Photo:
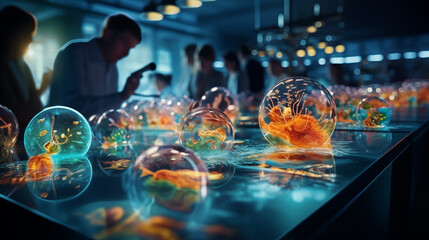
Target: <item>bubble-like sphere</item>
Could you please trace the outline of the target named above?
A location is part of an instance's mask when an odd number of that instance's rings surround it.
[[[279,82],[268,91],[264,97],[260,105],[258,117],[260,128],[264,136],[270,144],[277,146],[288,146],[296,148],[330,147],[330,138],[334,130],[337,121],[335,104],[329,91],[321,84],[311,79],[302,77],[291,77]]]
[[[235,135],[235,129],[230,119],[225,114],[218,110],[214,109],[195,109],[195,110],[186,115],[181,124],[179,130],[179,137],[180,143],[184,146],[192,149],[196,151],[232,150]]]
[[[379,97],[374,96],[365,98],[361,101],[356,109],[356,114],[359,122],[361,122],[364,126],[374,128],[378,128],[387,126],[390,122],[392,117],[392,110],[390,104],[385,100]]]
[[[12,111],[6,107],[2,105],[0,105],[0,147],[3,149],[7,149],[12,148],[15,144],[17,140],[19,133],[19,126],[18,121],[16,117]]]
[[[128,179],[129,187],[128,195],[134,210],[139,213],[143,219],[147,219],[153,216],[165,216],[173,218],[177,220],[189,220],[190,215],[196,208],[207,196],[208,171],[204,163],[194,152],[179,145],[163,145],[149,148],[138,157],[131,171]]]
[[[132,121],[128,114],[124,110],[120,109],[110,109],[105,112],[101,115],[97,121],[96,128],[96,137],[101,144],[102,144],[102,148],[107,148],[130,144],[129,143],[133,140],[131,132],[129,131],[129,127],[133,125]]]
[[[233,123],[235,122],[239,109],[239,104],[238,99],[229,89],[222,87],[213,87],[213,88],[205,92],[200,101],[199,107],[204,108],[213,108],[219,110],[228,116]]]
[[[139,100],[133,99],[135,100],[129,100],[121,104],[121,109],[122,109],[127,112],[131,120],[132,125],[130,125],[130,129],[137,130],[141,130],[143,127],[148,125],[148,122],[145,111],[145,106],[151,101],[147,100]]]
[[[54,159],[80,157],[85,155],[89,149],[91,144],[91,130],[88,122],[79,112],[71,108],[62,106],[53,106],[45,109],[40,112],[31,120],[26,129],[24,135],[24,146],[29,156],[33,156],[41,154],[50,154]]]

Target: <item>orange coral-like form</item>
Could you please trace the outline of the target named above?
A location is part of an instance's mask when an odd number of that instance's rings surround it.
[[[285,115],[284,112],[290,112],[287,107],[282,113],[278,105],[271,109],[268,115],[271,121],[268,125],[261,118],[260,121],[261,127],[273,135],[281,138],[285,140],[295,147],[303,148],[320,147],[330,147],[329,141],[329,136],[323,128],[319,126],[318,120],[316,120],[313,116],[305,114],[301,114],[293,116],[290,114]]]
[[[183,169],[185,170],[173,170],[163,169],[153,172],[146,168],[142,168],[142,176],[149,175],[153,175],[153,180],[165,180],[169,181],[179,188],[188,188],[199,191],[202,187],[202,183],[201,178],[203,177],[207,177],[207,173],[191,170]]]
[[[50,156],[47,154],[39,154],[41,155],[37,155],[30,158],[27,164],[27,171],[29,178],[33,181],[39,181],[44,180],[50,177],[53,171],[53,163]]]
[[[226,133],[225,129],[221,128],[218,128],[214,130],[199,130],[198,135],[201,137],[205,138],[210,137],[214,137],[219,140],[221,141],[225,141],[226,137]]]

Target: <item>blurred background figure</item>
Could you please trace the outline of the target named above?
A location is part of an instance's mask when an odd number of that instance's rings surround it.
[[[54,65],[53,77],[49,105],[63,105],[71,107],[79,111],[86,117],[103,112],[112,108],[118,108],[122,102],[126,100],[132,95],[139,85],[142,74],[132,75],[129,76],[122,91],[118,93],[118,74],[117,61],[127,56],[131,48],[134,48],[137,44],[141,42],[141,31],[139,26],[136,21],[123,14],[117,14],[108,16],[105,22],[100,37],[94,38],[89,41],[74,41],[67,43],[57,55]]]
[[[182,73],[179,79],[179,80],[174,83],[174,87],[175,95],[178,96],[185,96],[185,95],[189,96],[189,88],[191,80],[195,74],[196,71],[194,62],[195,56],[194,58],[195,51],[197,47],[196,44],[188,44],[184,49],[182,53]]]
[[[226,85],[222,72],[218,71],[213,68],[213,64],[215,60],[215,53],[214,48],[210,45],[206,44],[197,50],[198,64],[198,71],[190,86],[191,89],[190,93],[190,97],[198,101],[204,94],[207,91],[214,87],[226,87]]]
[[[266,87],[265,89],[267,90],[274,86],[276,83],[288,77],[288,76],[280,61],[276,59],[270,59],[269,62],[268,69],[267,67],[267,72],[270,78],[266,82]]]
[[[264,69],[260,63],[256,60],[252,58],[251,57],[251,51],[249,47],[245,45],[241,45],[239,49],[237,55],[240,62],[241,68],[244,71],[249,82],[249,90],[253,93],[260,95],[264,94],[263,93],[264,87]]]
[[[37,31],[37,21],[34,15],[20,8],[13,6],[6,6],[0,12],[0,31],[1,35],[0,42],[0,78],[1,82],[0,93],[0,104],[5,106],[12,110],[18,119],[22,134],[26,126],[35,114],[36,115],[43,108],[39,97],[49,85],[50,81],[50,73],[44,73],[42,85],[39,89],[36,88],[32,74],[27,64],[24,60],[24,56]]]
[[[232,93],[236,95],[249,89],[249,86],[248,79],[245,75],[243,71],[241,70],[239,61],[237,56],[234,52],[230,51],[227,51],[223,56],[224,65],[227,70],[226,81],[227,79],[227,87]]]
[[[172,76],[170,75],[166,75],[159,73],[152,73],[150,77],[153,82],[154,80],[157,90],[159,91],[160,97],[175,96],[173,89],[171,85],[172,80]]]

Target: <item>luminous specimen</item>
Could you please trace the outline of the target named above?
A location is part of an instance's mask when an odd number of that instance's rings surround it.
[[[139,213],[142,218],[145,219],[164,213],[167,208],[170,215],[186,220],[189,215],[195,208],[207,195],[208,171],[204,163],[194,152],[179,145],[163,145],[150,148],[144,152],[139,156],[130,172],[128,177],[130,186],[129,197],[134,210]]]
[[[359,104],[356,110],[357,115],[359,120],[364,126],[374,128],[378,128],[387,126],[390,122],[392,117],[392,110],[390,104],[385,100],[379,97],[369,97],[362,100]]]
[[[228,150],[232,149],[235,136],[235,130],[233,124],[227,116],[221,112],[215,109],[196,109],[184,117],[179,130],[179,139],[181,144],[196,151],[215,150]]]
[[[27,152],[30,157],[35,155],[46,154],[52,155],[51,157],[56,159],[81,157],[87,153],[91,144],[91,130],[87,121],[80,113],[73,109],[61,106],[56,106],[47,108],[40,112],[31,120],[26,129],[24,135],[24,145]]]
[[[2,150],[6,150],[13,147],[15,144],[18,138],[19,130],[19,126],[18,121],[16,117],[12,111],[6,107],[2,105],[0,105],[0,147]]]
[[[298,148],[330,147],[330,137],[334,130],[336,123],[336,111],[335,104],[328,90],[319,83],[307,78],[296,77],[286,79],[278,83],[267,92],[260,106],[258,118],[261,130],[264,136],[272,145],[279,146],[286,146]]]

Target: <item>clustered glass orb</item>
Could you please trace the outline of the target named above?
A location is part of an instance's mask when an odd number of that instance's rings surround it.
[[[189,213],[195,209],[196,205],[205,199],[207,195],[208,173],[207,169],[204,163],[194,152],[179,145],[163,145],[149,148],[139,156],[130,172],[128,178],[130,189],[128,193],[133,208],[144,220],[154,216],[164,215],[179,220],[187,220]]]
[[[269,143],[276,146],[288,146],[298,148],[329,147],[330,143],[330,138],[335,128],[336,122],[336,107],[331,95],[325,87],[312,79],[300,77],[290,77],[278,83],[267,92],[262,101],[259,110],[258,118],[261,131]]]
[[[239,106],[238,99],[229,89],[222,87],[215,87],[205,92],[200,101],[199,106],[201,108],[211,108],[216,109],[222,112],[229,117],[232,122],[234,123],[236,119],[239,110]]]
[[[392,116],[392,110],[390,104],[385,100],[379,97],[368,97],[363,99],[359,104],[356,110],[356,114],[358,119],[360,123],[367,127],[376,128],[385,127],[390,123]]]
[[[0,105],[0,145],[1,149],[7,149],[12,148],[15,144],[18,138],[19,132],[19,126],[18,121],[16,117],[12,111],[8,108],[2,105]]]
[[[91,144],[91,130],[88,122],[81,114],[72,108],[61,106],[55,106],[53,107],[49,107],[41,111],[31,120],[26,129],[24,135],[24,146],[29,156],[33,156],[41,154],[48,154],[57,159],[64,158],[71,158],[85,155],[89,149]]]
[[[96,136],[98,140],[102,145],[102,148],[107,148],[120,146],[129,144],[132,139],[132,135],[128,128],[132,125],[132,121],[129,116],[124,110],[120,109],[110,109],[102,114],[97,120],[96,131]]]
[[[218,110],[214,109],[196,109],[187,115],[186,115],[181,124],[179,130],[179,139],[181,144],[186,147],[190,148],[195,151],[231,150],[232,149],[235,136],[235,132],[234,127],[230,119],[225,114]]]

